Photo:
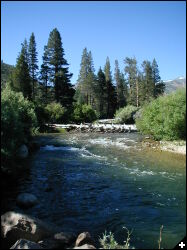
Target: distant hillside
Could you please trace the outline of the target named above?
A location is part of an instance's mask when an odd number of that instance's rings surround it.
[[[179,77],[173,80],[169,80],[165,81],[164,82],[166,86],[166,90],[165,91],[166,93],[170,93],[177,90],[177,89],[182,87],[186,87],[186,78],[184,77]]]
[[[1,86],[5,85],[5,84],[8,80],[10,76],[14,69],[14,66],[7,64],[2,61],[1,62]]]

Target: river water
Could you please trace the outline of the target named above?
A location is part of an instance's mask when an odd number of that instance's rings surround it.
[[[115,238],[121,245],[126,238],[126,232],[123,227],[133,230],[130,243],[133,247],[141,249],[153,248],[158,249],[158,242],[160,227],[163,225],[161,248],[173,248],[186,234],[186,168],[185,156],[166,152],[159,152],[147,148],[143,148],[141,142],[142,138],[138,133],[112,134],[80,133],[68,133],[66,134],[49,134],[40,136],[36,138],[44,145],[35,153],[32,156],[27,163],[29,170],[24,176],[20,176],[19,185],[13,186],[7,191],[6,200],[7,209],[23,212],[53,223],[62,228],[62,231],[80,232],[89,231],[93,237],[97,240],[105,231],[114,233]],[[26,210],[22,210],[16,206],[15,198],[18,194],[24,192],[33,193],[39,198],[39,204]]]

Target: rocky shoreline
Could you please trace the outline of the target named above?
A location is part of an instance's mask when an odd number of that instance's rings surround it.
[[[54,225],[49,224],[40,220],[36,218],[25,214],[9,211],[1,216],[1,237],[2,241],[1,247],[4,249],[8,248],[9,249],[97,249],[94,245],[95,243],[91,236],[89,232],[84,232],[77,235],[71,233],[67,233],[63,232],[60,228],[58,228]]]
[[[162,142],[161,140],[160,145],[160,149],[163,151],[167,151],[180,154],[185,155],[186,155],[186,142],[184,142],[184,145],[179,145],[178,143],[178,145],[174,142],[168,142],[166,141]]]
[[[186,141],[155,141],[149,138],[150,137],[145,137],[145,140],[143,140],[142,145],[144,147],[145,147],[160,151],[165,151],[174,153],[184,155],[186,155]]]

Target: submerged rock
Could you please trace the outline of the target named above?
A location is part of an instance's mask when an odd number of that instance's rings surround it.
[[[28,150],[27,146],[24,144],[20,146],[17,151],[16,156],[21,159],[23,159],[27,158],[29,153]]]
[[[28,208],[33,206],[37,204],[38,202],[38,200],[36,196],[32,194],[27,193],[24,193],[20,194],[17,198],[17,202],[16,200],[17,205],[23,208]]]
[[[25,239],[36,242],[52,236],[53,235],[57,232],[56,228],[47,223],[44,222],[36,218],[20,213],[10,211],[6,213],[1,216],[1,236],[3,243],[7,247],[11,247],[17,240],[21,239]]]
[[[28,240],[22,239],[18,240],[10,249],[43,249],[40,245],[34,242]]]

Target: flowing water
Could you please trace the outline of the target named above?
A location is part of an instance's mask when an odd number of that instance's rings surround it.
[[[70,133],[68,134],[50,134],[37,137],[43,146],[31,158],[29,162],[29,173],[25,176],[20,177],[19,184],[14,190],[14,195],[7,199],[8,204],[11,209],[33,215],[44,220],[52,222],[62,228],[62,231],[72,231],[77,233],[85,231],[89,231],[93,236],[97,240],[105,231],[114,233],[115,239],[122,244],[125,239],[127,234],[123,227],[127,227],[131,231],[133,228],[130,244],[136,248],[144,249],[153,248],[158,249],[158,243],[160,227],[163,225],[161,248],[173,248],[186,234],[186,183],[185,156],[171,153],[154,151],[151,149],[143,148],[141,142],[141,137],[138,133],[118,134],[106,134]],[[39,200],[39,204],[25,211],[20,209],[16,206],[15,199],[17,195],[22,192],[27,192],[35,194]]]

